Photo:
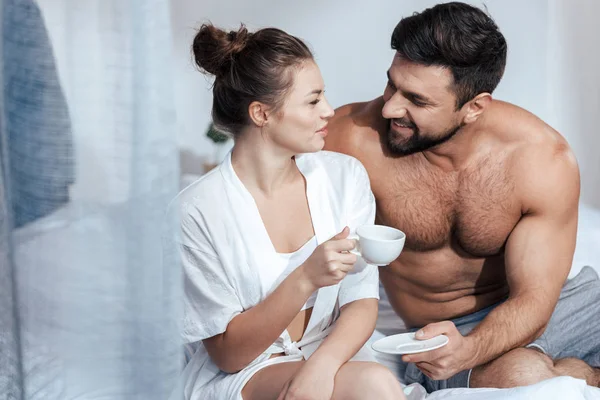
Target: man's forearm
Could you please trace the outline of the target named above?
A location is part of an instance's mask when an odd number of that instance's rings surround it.
[[[362,299],[350,303],[343,307],[339,318],[338,318],[332,331],[311,357],[317,359],[326,360],[327,362],[334,363],[335,367],[339,369],[342,365],[355,355],[360,348],[367,342],[374,330],[377,317],[378,303],[378,299]]]
[[[472,342],[474,350],[471,368],[488,362],[515,348],[529,344],[541,335],[551,316],[555,303],[548,299],[544,300],[532,293],[532,294],[510,298],[490,312],[466,337]],[[553,307],[547,307],[550,302]]]

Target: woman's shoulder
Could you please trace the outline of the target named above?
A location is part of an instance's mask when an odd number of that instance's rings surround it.
[[[224,193],[224,179],[220,171],[220,165],[201,177],[180,191],[170,204],[168,208],[172,211],[182,212],[185,214],[190,208],[199,209],[206,209],[220,203],[220,199]]]
[[[201,250],[207,254],[214,254],[212,237],[215,232],[211,227],[213,219],[220,219],[226,211],[223,206],[226,196],[224,190],[224,179],[218,166],[183,189],[169,204],[167,211],[167,219],[171,230],[176,229],[178,241],[190,247]]]
[[[367,175],[366,169],[358,159],[349,155],[337,152],[323,150],[318,152],[305,155],[306,163],[311,165],[313,167],[321,167],[321,169],[333,179],[352,179],[361,178]]]
[[[318,164],[348,172],[349,169],[364,168],[362,164],[359,160],[352,156],[334,151],[323,150],[318,152],[308,154],[302,156],[307,158],[307,161],[314,164]]]

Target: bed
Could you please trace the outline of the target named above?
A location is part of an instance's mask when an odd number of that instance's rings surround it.
[[[118,212],[102,213],[74,212],[78,216],[87,215],[76,222],[69,222],[69,205],[51,215],[19,229],[14,238],[18,244],[15,254],[22,285],[23,304],[38,310],[23,316],[23,328],[31,345],[25,355],[25,366],[45,365],[38,372],[45,371],[37,377],[31,373],[27,389],[47,393],[52,390],[61,395],[55,398],[72,398],[91,393],[102,394],[104,398],[120,398],[120,393],[129,386],[122,380],[121,373],[128,370],[131,359],[115,353],[108,356],[97,350],[108,343],[119,343],[122,333],[96,318],[117,323],[127,317],[127,313],[119,308],[118,287],[112,287],[115,274],[123,274],[127,268],[119,264],[127,258],[110,252],[127,252],[125,248],[114,249],[110,238],[122,233],[118,226],[123,215]],[[478,400],[519,399],[577,399],[600,400],[600,389],[588,387],[583,381],[567,377],[558,377],[535,385],[508,390],[488,389],[449,389],[426,395],[422,387],[410,386],[405,388],[408,400],[448,400],[455,399]],[[600,272],[600,210],[581,205],[577,245],[571,275],[575,275],[584,265],[590,265]],[[56,360],[49,364],[47,360],[36,361],[28,356],[39,358],[44,350],[44,342],[54,343],[65,358],[61,367]],[[95,242],[96,256],[72,247],[72,243],[83,234],[86,242]],[[161,338],[176,337],[178,332],[167,332],[166,326],[156,331],[157,324],[152,324],[152,330],[145,331],[145,335],[157,335],[155,345],[160,343]],[[57,297],[56,286],[45,283],[56,281],[69,265],[74,267],[67,280],[60,285],[63,290],[63,298]],[[95,336],[85,332],[85,326],[72,320],[74,315],[81,316],[81,321],[98,328]],[[174,379],[179,361],[175,355],[174,367],[169,371],[156,371]],[[177,348],[165,342],[156,360]],[[110,293],[95,297],[88,294],[97,292],[99,287],[112,288]],[[91,260],[95,266],[92,281],[89,274],[81,269],[82,264],[90,267]],[[102,314],[95,316],[87,314],[88,309],[104,310]],[[80,298],[65,298],[68,289]],[[85,362],[95,359],[93,368]],[[52,316],[51,319],[39,320],[45,315]],[[46,379],[52,375],[59,379]],[[35,398],[50,398],[48,395]]]

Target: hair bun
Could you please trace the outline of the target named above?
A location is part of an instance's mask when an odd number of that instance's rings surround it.
[[[195,36],[192,47],[196,64],[203,70],[208,73],[218,77],[228,73],[232,65],[232,61],[235,55],[240,54],[246,46],[251,35],[242,23],[238,31],[231,31],[228,33],[210,24],[203,24]]]

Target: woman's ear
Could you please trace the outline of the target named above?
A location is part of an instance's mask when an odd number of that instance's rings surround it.
[[[249,105],[248,110],[249,116],[251,120],[256,126],[260,127],[264,127],[268,122],[270,114],[269,109],[265,104],[257,101],[254,101]]]

